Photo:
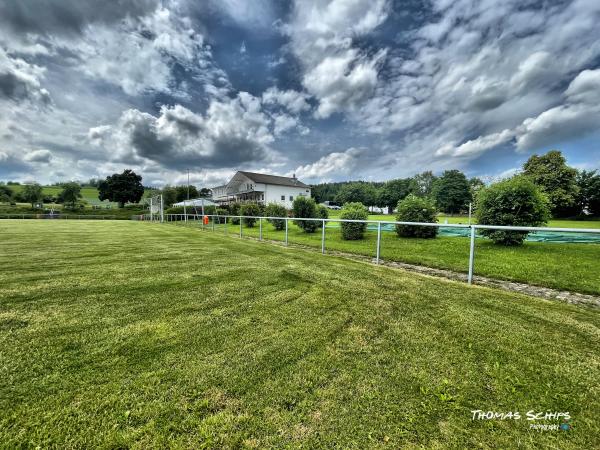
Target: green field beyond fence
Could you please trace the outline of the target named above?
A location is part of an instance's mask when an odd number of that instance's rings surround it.
[[[475,263],[474,268],[475,274],[492,278],[515,281],[562,290],[600,295],[600,243],[580,242],[565,243],[549,242],[526,242],[520,247],[506,247],[494,244],[487,238],[476,239]],[[457,236],[440,236],[435,239],[399,238],[394,231],[382,232],[381,243],[381,259],[389,261],[395,261],[466,273],[468,269],[469,253],[469,238]],[[341,238],[339,224],[331,223],[326,226],[325,248],[330,251],[338,251],[373,257],[376,253],[377,230],[372,227],[365,232],[364,239],[356,241],[346,241]],[[304,245],[321,249],[321,231],[306,234],[289,219],[288,243]],[[263,220],[263,239],[283,242],[285,238],[285,231],[278,231],[269,223]],[[223,234],[239,235],[239,225],[215,224],[215,232]],[[258,224],[251,228],[243,225],[242,236],[259,239],[259,228]],[[204,228],[199,221],[189,221],[187,226],[203,229],[212,230],[212,223]],[[561,233],[546,233],[546,240],[555,235],[559,239],[565,239]],[[180,226],[184,222],[171,222]]]
[[[590,449],[600,447],[600,389],[598,385],[600,316],[596,310],[424,276],[302,250],[231,238],[190,228],[126,221],[4,221],[0,222],[0,442],[4,448],[537,448]],[[527,421],[528,413],[569,412],[567,430],[537,431],[531,425],[563,425],[562,419]],[[521,413],[521,420],[473,420],[473,410]]]

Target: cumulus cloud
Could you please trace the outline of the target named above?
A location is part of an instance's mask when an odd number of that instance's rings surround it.
[[[291,38],[291,49],[304,66],[303,84],[309,93],[317,98],[319,105],[316,113],[318,117],[326,118],[335,112],[355,108],[372,94],[377,82],[379,65],[385,56],[385,50],[381,50],[372,55],[366,53],[353,46],[353,39],[367,34],[378,26],[387,18],[389,5],[386,0],[336,0],[329,2],[317,0],[296,2],[292,21],[284,29]]]
[[[52,153],[48,150],[44,149],[40,149],[38,150],[32,151],[26,154],[23,159],[28,162],[37,163],[49,163],[52,157]]]
[[[48,104],[52,101],[49,92],[43,87],[41,81],[45,72],[44,68],[28,63],[22,59],[18,58],[13,58],[0,47],[0,98],[9,99],[15,101],[31,100],[44,104]]]
[[[310,109],[310,105],[307,100],[309,96],[307,94],[293,90],[280,90],[274,86],[266,90],[262,95],[262,100],[265,105],[279,105],[284,107],[289,111],[295,114],[297,114]]]
[[[350,148],[342,152],[333,152],[324,156],[312,163],[299,167],[295,170],[295,174],[300,178],[313,179],[326,179],[333,176],[342,175],[347,175],[353,172],[358,166],[361,159],[365,154],[365,149]]]
[[[213,167],[225,166],[230,167],[250,162],[266,161],[273,151],[268,146],[275,140],[271,132],[272,120],[261,109],[260,99],[243,92],[236,97],[227,101],[213,101],[205,114],[198,114],[180,105],[169,107],[163,106],[158,117],[133,109],[124,112],[114,126],[105,126],[90,128],[88,135],[89,140],[97,145],[107,148],[113,147],[117,149],[116,157],[121,160],[139,162],[145,160],[157,162],[166,167],[181,167],[187,164],[195,164]]]

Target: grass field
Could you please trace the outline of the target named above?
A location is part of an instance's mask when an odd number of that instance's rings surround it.
[[[600,316],[596,310],[432,278],[339,258],[180,227],[131,222],[5,221],[0,222],[0,439],[5,448],[41,447],[76,448],[240,448],[290,447],[295,448],[599,448]],[[535,431],[524,416],[529,410],[570,412],[572,429],[566,431]],[[472,409],[501,412],[520,411],[522,420],[472,420]],[[555,425],[559,420],[535,422]]]
[[[563,290],[600,295],[600,245],[592,243],[571,243],[527,242],[521,247],[505,247],[496,245],[487,239],[476,239],[474,274],[500,279],[516,281]],[[397,261],[466,273],[468,269],[469,251],[469,238],[459,237],[439,237],[435,239],[401,239],[393,232],[383,232],[381,242],[381,256],[384,260]],[[377,235],[376,231],[366,231],[364,240],[356,241],[342,241],[339,228],[333,228],[337,224],[332,224],[326,228],[326,249],[375,257]],[[305,233],[289,220],[289,243],[305,245],[321,249],[321,231],[311,234]],[[265,223],[263,230],[264,239],[284,241],[285,231],[276,231],[271,224]],[[259,230],[257,225],[252,228],[243,227],[243,235],[258,238]],[[239,233],[239,225],[229,225],[227,230],[231,234]],[[216,225],[216,231],[224,235],[225,225]],[[190,226],[199,227],[199,222],[189,222]]]
[[[553,219],[549,220],[546,226],[550,227],[573,228],[592,228],[590,229],[600,228],[600,218],[591,218],[583,220],[561,219]],[[461,224],[468,224],[468,216],[451,216],[440,214],[438,217],[438,223]],[[369,214],[369,220],[396,221],[395,215],[377,214]],[[328,215],[332,218],[336,218],[340,216],[340,210],[330,210]],[[475,217],[471,222],[476,223]]]

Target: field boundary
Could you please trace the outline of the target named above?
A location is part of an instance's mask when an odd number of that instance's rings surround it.
[[[600,296],[556,289],[514,281],[480,276],[473,276],[473,280],[478,286],[495,288],[510,292],[515,292],[530,296],[581,306],[596,308],[600,309]],[[467,282],[468,274],[456,271],[394,261],[389,261],[368,256],[335,250],[327,250],[326,255],[344,258],[366,263],[370,265],[380,266],[412,272],[436,278],[442,278],[454,281]],[[306,245],[275,240],[257,238],[253,236],[240,236],[234,233],[223,235],[216,233],[213,235],[228,238],[235,238],[273,245],[274,244],[280,247],[298,249],[314,253],[321,253],[318,248]],[[186,228],[214,234],[210,228],[192,227],[186,226]]]

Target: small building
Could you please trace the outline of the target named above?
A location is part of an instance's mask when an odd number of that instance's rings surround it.
[[[219,186],[212,188],[212,200],[219,205],[224,205],[235,202],[246,203],[252,202],[262,204],[276,203],[291,209],[294,199],[299,196],[311,197],[311,188],[307,185],[299,180],[295,177],[287,177],[255,173],[242,171],[238,171],[226,185]]]

